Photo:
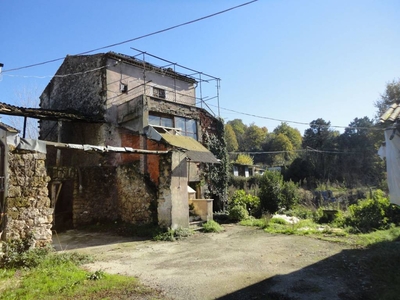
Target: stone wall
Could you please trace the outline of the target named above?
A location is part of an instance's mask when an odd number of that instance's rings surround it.
[[[147,181],[134,165],[126,165],[117,167],[89,167],[79,168],[78,175],[74,185],[73,198],[73,222],[74,226],[78,226],[90,224],[98,221],[109,220],[107,221],[121,220],[133,224],[141,224],[152,223],[154,219],[155,208],[152,204],[156,197],[156,192],[149,179]]]
[[[48,190],[47,186],[50,179],[47,175],[45,166],[46,154],[40,153],[21,152],[15,149],[10,149],[8,156],[8,194],[6,197],[6,212],[7,220],[3,238],[7,240],[10,239],[23,239],[32,233],[36,246],[42,246],[51,243],[52,237],[51,226],[52,228],[52,218],[53,210],[50,206],[50,200],[48,196]]]

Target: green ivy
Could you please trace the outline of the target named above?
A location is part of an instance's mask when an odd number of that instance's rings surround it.
[[[214,156],[220,160],[220,164],[207,164],[205,168],[206,179],[211,194],[218,197],[214,197],[215,204],[219,209],[224,210],[226,209],[227,199],[228,172],[229,170],[229,159],[227,150],[226,145],[223,122],[220,119],[217,123],[216,134],[205,133],[203,138],[204,142],[209,150],[214,154]]]

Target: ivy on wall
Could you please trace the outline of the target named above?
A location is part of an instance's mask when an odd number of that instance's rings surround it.
[[[220,160],[220,164],[207,164],[205,167],[205,178],[208,184],[208,187],[214,199],[214,210],[223,210],[226,208],[227,200],[227,193],[229,165],[229,159],[226,144],[224,130],[224,126],[222,120],[218,120],[216,129],[215,133],[204,133],[203,139],[208,149],[213,153],[216,158]]]

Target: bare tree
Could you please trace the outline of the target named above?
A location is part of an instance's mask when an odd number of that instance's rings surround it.
[[[15,96],[10,104],[20,107],[39,108],[39,90],[37,86],[32,87],[23,87],[19,90],[15,91]],[[38,119],[28,118],[26,124],[25,138],[37,139],[39,134]],[[24,117],[12,116],[3,116],[3,122],[21,131],[21,136],[23,135],[24,121]]]

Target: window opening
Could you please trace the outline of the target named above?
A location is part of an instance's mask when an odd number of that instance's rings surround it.
[[[153,88],[153,96],[156,97],[164,99],[166,99],[166,91],[163,89],[158,88],[154,87]]]

